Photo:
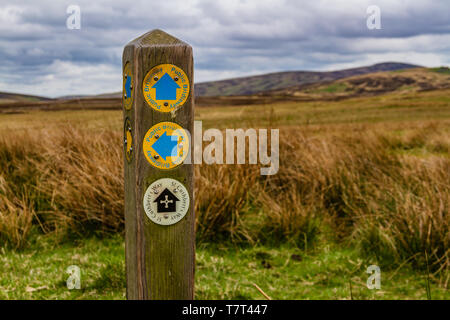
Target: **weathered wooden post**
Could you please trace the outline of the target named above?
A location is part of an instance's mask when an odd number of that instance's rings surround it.
[[[193,165],[184,163],[187,153],[193,148],[186,131],[192,134],[194,111],[193,74],[193,62],[192,47],[160,30],[154,30],[132,41],[125,46],[123,54],[124,161],[125,181],[125,219],[127,294],[127,299],[193,299],[195,250],[193,182]]]

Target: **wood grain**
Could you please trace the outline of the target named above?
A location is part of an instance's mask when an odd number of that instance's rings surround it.
[[[127,299],[193,299],[194,289],[195,241],[194,227],[193,164],[182,164],[172,170],[160,170],[150,165],[143,154],[142,146],[145,133],[156,123],[170,121],[178,124],[192,133],[194,111],[193,58],[192,47],[160,30],[154,30],[132,41],[125,46],[123,54],[123,66],[130,62],[135,87],[132,93],[134,101],[130,111],[124,109],[124,123],[127,116],[133,125],[133,144],[134,152],[130,164],[124,157],[125,177],[125,202]],[[173,113],[162,113],[151,108],[144,99],[142,91],[143,80],[148,71],[159,64],[173,64],[184,70],[189,79],[191,90],[186,103]],[[168,226],[157,225],[146,216],[143,206],[143,196],[148,186],[156,180],[164,177],[176,179],[186,186],[191,200],[190,207],[185,217],[178,223]],[[193,147],[191,142],[191,153]]]

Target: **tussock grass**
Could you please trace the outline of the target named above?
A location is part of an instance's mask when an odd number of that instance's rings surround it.
[[[46,160],[35,163],[41,173],[41,183],[36,189],[51,199],[49,212],[46,216],[46,221],[56,225],[68,225],[70,230],[104,232],[121,230],[124,224],[123,213],[123,184],[121,138],[118,133],[107,131],[92,132],[78,129],[69,126],[61,129],[58,136],[49,136],[50,132],[45,133],[51,142],[51,147],[46,148],[43,155]]]
[[[20,199],[13,196],[13,200],[9,200],[6,196],[2,196],[0,206],[0,239],[5,243],[17,249],[23,247],[31,230],[32,223],[35,213],[32,205],[24,199]]]
[[[390,131],[382,124],[368,126],[360,124],[330,127],[315,125],[312,131],[307,127],[288,127],[281,129],[280,170],[276,176],[260,176],[257,166],[202,165],[196,167],[196,181],[195,185],[198,241],[205,242],[230,241],[243,244],[272,243],[292,243],[302,249],[311,247],[320,237],[325,236],[360,247],[361,251],[388,265],[397,265],[408,259],[418,268],[425,268],[425,251],[428,256],[430,267],[434,274],[449,273],[450,230],[449,140],[445,123],[434,122],[401,132]],[[105,234],[123,231],[123,165],[120,132],[107,129],[84,128],[67,125],[50,127],[29,132],[4,133],[0,141],[0,239],[16,248],[26,247],[31,230],[37,229],[44,233],[55,233],[62,237],[91,234]]]
[[[214,241],[228,239],[239,242],[244,241],[255,242],[254,236],[249,228],[243,221],[243,215],[251,211],[255,194],[254,188],[258,174],[258,168],[249,166],[241,165],[234,166],[216,165],[210,166],[206,165],[196,166],[195,176],[196,178],[195,190],[196,202],[196,228],[197,238],[201,241]]]

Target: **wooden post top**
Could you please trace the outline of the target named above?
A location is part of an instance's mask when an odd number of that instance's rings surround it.
[[[137,47],[158,46],[156,45],[171,46],[186,46],[190,48],[192,47],[190,45],[178,39],[159,29],[155,29],[146,33],[141,36],[136,38],[128,43],[125,47],[132,46]]]

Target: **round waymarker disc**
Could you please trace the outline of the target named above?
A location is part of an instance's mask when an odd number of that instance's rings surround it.
[[[167,178],[162,178],[152,183],[146,190],[143,200],[143,204],[146,215],[155,223],[162,225],[171,225],[180,221],[186,214],[189,208],[190,202],[189,194],[184,185],[175,179]]]
[[[162,122],[155,125],[148,130],[144,137],[143,144],[143,151],[146,158],[150,164],[159,169],[165,170],[174,168],[182,163],[186,159],[190,145],[188,134],[182,127],[175,123],[171,122]]]
[[[132,106],[133,100],[133,94],[134,84],[133,77],[132,77],[130,64],[131,63],[127,62],[124,67],[123,76],[123,93],[122,97],[123,101],[123,105],[126,110],[130,110]]]
[[[144,78],[143,85],[143,92],[144,98],[150,107],[161,112],[169,112],[174,111],[181,107],[186,101],[190,92],[190,85],[188,77],[183,70],[172,64],[162,64],[151,69]]]
[[[125,121],[124,128],[124,142],[125,152],[125,156],[128,162],[131,162],[133,153],[133,139],[131,123],[128,117],[127,117]]]

